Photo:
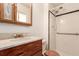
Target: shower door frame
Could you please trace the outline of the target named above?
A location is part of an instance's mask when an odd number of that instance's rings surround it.
[[[48,50],[50,50],[50,14],[51,14],[55,17],[57,16],[49,10],[48,13]]]
[[[72,13],[79,12],[79,10],[70,11],[62,14],[56,15],[52,12],[49,10],[48,13],[48,51],[50,47],[50,43],[49,45],[50,41],[50,12],[53,16],[57,17],[61,16]],[[76,34],[77,36],[78,33],[73,34],[75,35]],[[70,34],[72,34],[71,32]],[[56,32],[56,34],[57,34],[57,33]],[[63,34],[64,34],[64,33],[63,32]]]

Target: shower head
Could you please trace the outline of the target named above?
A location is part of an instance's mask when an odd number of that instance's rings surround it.
[[[58,7],[60,8],[52,9],[52,12],[56,14],[62,9],[64,8],[62,7]]]
[[[63,7],[59,7],[59,9],[63,9]]]

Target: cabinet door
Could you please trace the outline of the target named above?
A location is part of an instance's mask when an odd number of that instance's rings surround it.
[[[1,19],[0,20],[4,22],[13,22],[14,20],[14,4],[10,3],[0,3],[0,8],[1,6],[0,10],[1,8],[0,13],[1,13],[0,16]]]
[[[3,12],[3,3],[0,3],[0,20],[3,19],[4,14],[3,16],[4,13]]]
[[[17,24],[24,25],[22,24],[31,26],[32,24],[32,5],[29,3],[19,3],[17,4],[16,5],[16,9],[17,7],[16,11],[17,9],[16,16],[17,16],[16,19]]]

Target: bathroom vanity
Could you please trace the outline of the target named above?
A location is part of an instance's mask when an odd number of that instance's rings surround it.
[[[29,38],[26,37],[24,38],[11,39],[1,40],[0,43],[0,56],[41,56],[42,54],[42,39],[37,37],[38,38],[34,37],[27,37]]]

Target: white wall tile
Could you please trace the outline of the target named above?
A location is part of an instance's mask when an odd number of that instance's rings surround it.
[[[56,40],[56,47],[57,51],[58,51],[62,54],[67,56],[68,55],[79,55],[79,49],[78,44],[79,46],[79,39],[78,41],[77,36],[71,35],[57,35]]]

